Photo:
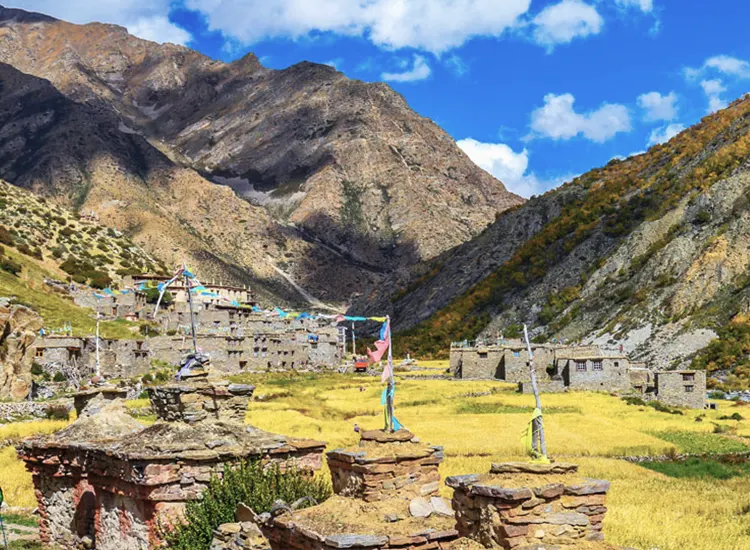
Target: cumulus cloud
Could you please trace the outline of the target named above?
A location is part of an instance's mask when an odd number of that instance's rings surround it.
[[[422,55],[415,54],[413,58],[413,64],[412,68],[402,72],[385,72],[381,74],[381,78],[386,81],[403,82],[413,82],[426,79],[431,73],[431,69]]]
[[[650,13],[653,9],[653,0],[615,0],[615,4],[620,7],[627,8],[637,8],[646,13]]]
[[[547,94],[544,98],[545,105],[533,111],[531,117],[532,134],[528,137],[545,137],[566,140],[580,135],[592,141],[600,143],[605,142],[619,132],[627,132],[632,130],[629,111],[624,105],[604,103],[599,109],[585,113],[576,113],[573,106],[576,98],[571,94]]]
[[[172,0],[98,0],[94,2],[87,0],[23,0],[19,5],[22,9],[39,12],[64,20],[80,24],[95,22],[114,23],[126,27],[130,33],[145,39],[161,43],[170,42],[184,45],[191,41],[190,33],[168,20]]]
[[[688,80],[694,81],[702,77],[708,73],[719,74],[729,77],[744,79],[750,77],[750,63],[744,60],[734,57],[726,55],[718,55],[706,59],[700,67],[687,67],[683,69],[683,73]]]
[[[535,28],[533,32],[535,40],[540,44],[552,48],[555,44],[569,43],[575,38],[598,34],[603,26],[603,19],[594,7],[579,0],[563,0],[562,2],[547,7],[536,16],[533,21]]]
[[[708,100],[708,105],[707,112],[709,114],[726,107],[728,103],[721,96],[726,90],[726,89],[721,80],[718,79],[702,80],[700,84]]]
[[[466,0],[460,3],[453,0],[318,0],[314,2],[307,0],[185,0],[186,7],[204,15],[210,29],[220,31],[226,36],[246,44],[251,44],[267,38],[297,38],[316,32],[333,32],[339,34],[366,37],[378,46],[390,49],[410,47],[438,54],[460,46],[474,36],[498,36],[517,25],[519,18],[529,10],[531,0]]]
[[[529,159],[529,153],[526,149],[517,153],[509,146],[503,143],[490,143],[480,142],[471,138],[466,138],[457,142],[458,145],[474,163],[503,182],[510,191],[527,198],[531,196],[540,194],[573,178],[575,176],[569,176],[551,179],[538,178],[534,173],[528,171]]]
[[[677,114],[677,105],[676,107],[677,95],[673,92],[663,95],[655,91],[640,95],[637,99],[638,104],[644,111],[644,119],[647,121],[670,121],[676,118]]]
[[[685,125],[678,123],[674,123],[654,130],[650,134],[647,146],[650,147],[657,144],[665,143],[685,129]]]

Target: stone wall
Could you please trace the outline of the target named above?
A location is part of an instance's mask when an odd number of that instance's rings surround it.
[[[190,423],[199,422],[209,419],[240,423],[244,422],[249,400],[256,387],[242,384],[231,384],[221,385],[206,383],[192,383],[174,384],[152,387],[147,389],[152,407],[159,419],[172,422],[179,421]]]
[[[439,491],[439,466],[444,457],[442,447],[413,442],[415,436],[406,430],[400,430],[392,434],[388,434],[381,431],[363,432],[362,437],[363,446],[358,449],[336,449],[325,454],[331,475],[334,493],[345,497],[361,499],[368,502],[384,500],[395,497],[409,497],[437,495]]]
[[[251,370],[275,370],[284,371],[294,369],[337,367],[341,361],[340,350],[337,344],[335,327],[321,327],[314,334],[299,328],[289,328],[285,331],[253,334],[249,336],[210,334],[199,334],[197,338],[198,347],[210,356],[212,366],[216,371],[229,373]],[[177,335],[123,340],[99,339],[100,371],[109,377],[124,378],[146,374],[155,360],[177,366],[183,356],[192,349],[192,338],[187,335]],[[96,360],[96,338],[45,337],[35,342],[35,354],[37,362],[44,364],[53,363],[74,364],[85,378],[94,372]]]
[[[584,357],[576,359],[565,358],[556,360],[557,371],[560,375],[566,387],[572,390],[613,391],[627,391],[631,386],[631,380],[629,374],[629,362],[626,357]]]
[[[606,495],[610,483],[601,480],[579,479],[575,474],[576,466],[563,464],[539,465],[524,463],[493,464],[490,475],[468,475],[447,477],[446,484],[454,489],[452,505],[456,513],[457,529],[461,535],[473,539],[486,547],[510,549],[518,546],[539,544],[574,547],[583,540],[594,541],[603,540],[602,527],[606,506]],[[529,484],[517,483],[518,478]]]
[[[706,371],[682,370],[684,371],[661,371],[655,373],[656,398],[660,401],[671,406],[704,409],[706,400]]]
[[[0,419],[8,421],[14,421],[25,417],[46,418],[50,407],[65,407],[70,411],[73,407],[73,399],[57,399],[52,401],[38,402],[31,401],[9,402],[0,402]]]

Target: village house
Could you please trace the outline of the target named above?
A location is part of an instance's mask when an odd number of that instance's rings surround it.
[[[597,345],[568,346],[560,344],[532,344],[535,370],[539,389],[544,392],[585,391],[635,392],[645,399],[656,399],[670,405],[693,408],[703,408],[705,404],[706,384],[705,372],[699,371],[657,371],[650,369],[643,363],[631,362],[626,355],[604,351]],[[490,344],[480,341],[473,344],[462,342],[452,344],[450,354],[450,372],[455,378],[468,379],[494,379],[518,384],[521,392],[531,392],[528,369],[528,351],[523,341],[503,341]]]

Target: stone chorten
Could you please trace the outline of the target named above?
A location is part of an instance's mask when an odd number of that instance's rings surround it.
[[[77,421],[55,434],[27,439],[18,446],[18,454],[32,474],[40,515],[40,534],[43,544],[67,549],[94,548],[101,550],[146,550],[159,544],[159,525],[172,520],[182,512],[186,502],[197,498],[206,487],[212,475],[221,475],[225,463],[250,458],[283,462],[294,460],[300,467],[314,470],[321,467],[325,442],[295,439],[261,430],[243,423],[254,387],[207,380],[194,380],[149,389],[151,401],[159,420],[152,425],[145,426],[128,415],[121,400],[90,399]]]
[[[359,447],[334,450],[326,453],[336,495],[320,505],[272,518],[262,529],[273,550],[301,549],[308,550],[329,550],[333,548],[357,548],[363,550],[374,550],[395,548],[416,550],[447,549],[458,536],[452,511],[448,503],[437,496],[440,478],[438,468],[443,459],[442,448],[423,444],[407,430],[393,432],[369,431],[362,433]]]
[[[605,502],[610,485],[607,481],[583,478],[577,474],[578,465],[558,463],[542,464],[515,462],[492,464],[490,474],[479,474],[452,476],[446,479],[446,484],[454,490],[452,506],[456,514],[456,526],[461,535],[479,542],[485,547],[521,550],[543,548],[611,548],[603,542],[602,525],[607,508]]]

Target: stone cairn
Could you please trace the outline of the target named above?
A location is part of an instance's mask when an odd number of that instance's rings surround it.
[[[359,447],[333,450],[326,454],[336,496],[317,506],[269,518],[261,527],[273,550],[329,550],[333,548],[357,548],[362,550],[399,549],[421,550],[446,549],[458,538],[453,512],[447,502],[437,496],[440,478],[438,468],[443,459],[442,448],[423,444],[407,430],[391,433],[380,431],[367,431],[362,434]],[[343,510],[349,513],[347,518],[340,517]]]
[[[439,466],[444,457],[443,448],[439,446],[418,445],[413,434],[404,429],[391,433],[378,430],[374,430],[361,433],[361,444],[374,443],[391,447],[394,451],[380,456],[378,452],[368,458],[367,452],[356,449],[352,450],[338,449],[326,453],[327,462],[330,470],[334,492],[341,496],[361,499],[367,502],[389,499],[395,497],[424,497],[438,494],[440,477]],[[407,446],[402,443],[413,443]]]
[[[608,481],[580,478],[577,474],[577,465],[558,463],[547,464],[519,463],[492,464],[490,474],[450,476],[445,483],[454,489],[452,504],[456,514],[456,527],[461,535],[479,542],[486,547],[522,550],[527,548],[554,547],[575,547],[585,541],[603,541],[602,524],[607,509],[605,502],[610,485]]]

